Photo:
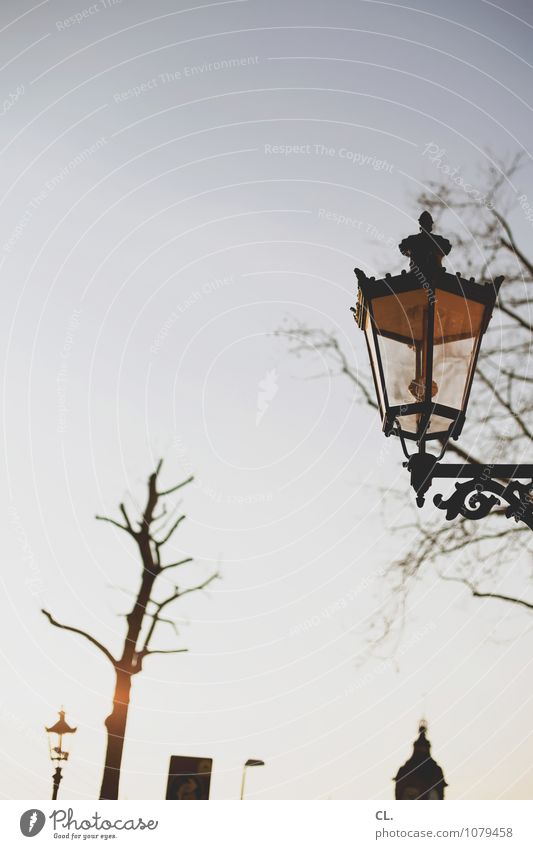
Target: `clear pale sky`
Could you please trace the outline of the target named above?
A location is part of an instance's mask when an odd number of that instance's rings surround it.
[[[382,487],[405,487],[405,503],[389,508],[388,524],[408,521],[413,506],[398,444],[382,439],[377,419],[341,380],[316,377],[324,370],[319,358],[294,359],[272,331],[292,318],[338,332],[362,370],[367,356],[348,308],[354,302],[354,264],[373,272],[405,267],[395,245],[417,227],[416,192],[439,173],[423,152],[430,143],[445,149],[448,162],[473,181],[488,147],[499,154],[530,149],[533,9],[528,2],[382,2],[371,0],[238,0],[234,2],[78,2],[7,0],[0,7],[1,80],[0,325],[3,447],[0,472],[3,598],[0,792],[4,798],[47,798],[52,778],[43,725],[52,723],[61,704],[78,730],[61,789],[62,798],[94,798],[98,793],[112,689],[112,671],[88,642],[50,627],[38,610],[45,605],[61,620],[91,629],[115,651],[140,570],[128,538],[94,520],[94,513],[115,514],[121,498],[133,509],[159,456],[169,485],[194,471],[198,480],[181,497],[189,519],[168,554],[194,554],[197,563],[183,578],[192,582],[220,564],[223,578],[206,596],[186,599],[175,610],[186,655],[152,658],[134,684],[121,790],[123,798],[162,798],[171,753],[214,757],[212,798],[237,798],[243,761],[262,757],[268,766],[249,772],[248,795],[255,798],[391,798],[393,774],[410,754],[419,718],[426,714],[434,753],[449,782],[449,798],[531,798],[533,792],[532,679],[533,637],[527,615],[503,604],[474,602],[462,587],[441,583],[429,569],[412,590],[407,625],[393,662],[377,656],[362,663],[369,627],[384,599],[383,571],[398,553],[398,540],[385,529]],[[159,646],[176,646],[171,629]],[[508,563],[511,582],[522,567]]]

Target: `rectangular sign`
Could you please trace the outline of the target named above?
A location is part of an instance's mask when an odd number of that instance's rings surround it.
[[[203,758],[184,756],[171,756],[169,770],[166,795],[166,800],[209,800],[209,793],[213,760],[209,758]]]

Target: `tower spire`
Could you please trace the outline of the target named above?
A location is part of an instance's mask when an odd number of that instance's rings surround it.
[[[444,800],[444,790],[447,785],[442,769],[431,756],[431,745],[427,737],[428,723],[426,719],[422,718],[419,723],[418,728],[419,737],[414,741],[412,757],[400,768],[394,779],[395,783],[395,798],[406,800]]]

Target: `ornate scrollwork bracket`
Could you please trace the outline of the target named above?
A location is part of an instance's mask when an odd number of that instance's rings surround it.
[[[461,483],[455,483],[455,492],[445,499],[441,494],[434,495],[433,502],[437,508],[446,511],[446,519],[451,520],[460,515],[467,519],[478,520],[488,516],[493,508],[500,505],[503,499],[509,505],[505,513],[507,518],[514,518],[516,522],[523,522],[533,530],[533,482],[523,483],[515,480],[511,481],[506,485],[496,480],[475,478]]]
[[[506,502],[508,506],[505,512],[506,517],[525,524],[533,530],[533,464],[488,464],[484,466],[477,464],[448,464],[439,462],[440,458],[424,452],[411,455],[404,465],[411,473],[411,484],[417,495],[417,505],[423,507],[426,492],[432,485],[435,478],[466,479],[455,484],[455,491],[446,498],[441,494],[434,495],[433,502],[437,508],[446,511],[446,519],[451,520],[460,516],[473,520],[481,519],[489,515],[494,508]]]
[[[471,480],[461,483],[455,483],[455,492],[446,499],[440,494],[434,495],[433,502],[437,508],[446,511],[446,519],[451,520],[461,515],[466,518],[478,520],[487,516],[493,508],[501,503],[499,497],[493,494],[487,494],[484,490],[499,493],[500,486],[491,480],[482,482],[475,480]]]

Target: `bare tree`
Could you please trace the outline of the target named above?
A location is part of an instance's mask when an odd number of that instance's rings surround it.
[[[192,481],[192,476],[172,487],[160,490],[157,484],[162,465],[162,459],[148,479],[148,491],[145,506],[135,526],[122,502],[119,507],[123,522],[105,516],[95,516],[98,520],[110,523],[130,536],[137,547],[142,565],[141,581],[133,604],[126,618],[127,627],[123,646],[119,657],[115,657],[107,647],[85,630],[58,622],[47,610],[42,611],[53,626],[82,636],[98,649],[112,665],[115,673],[115,685],[112,710],[105,722],[107,733],[107,746],[105,764],[100,794],[100,799],[118,799],[121,765],[133,677],[142,671],[145,659],[152,655],[180,653],[188,650],[184,648],[159,649],[152,646],[158,624],[169,624],[177,634],[176,623],[165,615],[172,603],[185,595],[206,589],[219,575],[215,573],[199,584],[189,587],[174,586],[169,595],[159,599],[156,590],[156,581],[160,576],[192,561],[191,557],[164,564],[162,550],[186,517],[183,513],[174,518],[172,511],[168,512],[162,499],[173,494]]]
[[[520,193],[515,182],[524,164],[523,156],[516,156],[504,163],[494,163],[481,170],[478,187],[450,177],[429,184],[412,205],[415,210],[428,209],[439,222],[438,229],[452,241],[454,249],[449,261],[466,276],[489,279],[504,273],[505,281],[500,293],[495,316],[482,346],[465,428],[460,443],[449,443],[448,451],[463,461],[485,464],[531,462],[533,458],[533,377],[529,363],[532,352],[531,290],[533,285],[533,257],[518,243],[511,224],[514,215],[533,223],[533,200],[528,207],[527,196]],[[434,563],[441,578],[462,582],[476,598],[492,598],[533,610],[533,604],[514,586],[511,592],[500,591],[500,585],[507,580],[506,569],[533,541],[529,528],[505,518],[505,508],[497,509],[480,523],[461,518],[449,523],[439,515],[432,514],[431,526],[414,507],[413,520],[395,531],[405,536],[408,545],[389,571],[393,589],[383,621],[382,633],[388,633],[404,601],[410,582],[424,566]],[[330,374],[338,374],[351,381],[363,402],[377,409],[371,373],[355,367],[352,354],[335,333],[323,328],[295,325],[279,332],[290,337],[290,347],[293,353],[314,352],[329,363]],[[448,574],[446,564],[454,563],[455,572]]]

